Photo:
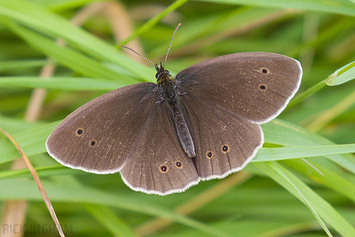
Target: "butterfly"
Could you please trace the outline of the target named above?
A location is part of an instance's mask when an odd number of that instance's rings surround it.
[[[148,82],[140,83],[116,89],[88,102],[67,116],[49,136],[46,145],[48,153],[60,163],[69,167],[99,174],[120,172],[124,182],[133,190],[162,195],[184,191],[201,180],[207,180],[224,177],[231,173],[239,171],[250,162],[264,143],[263,131],[260,126],[278,116],[298,90],[302,76],[302,68],[299,62],[292,58],[278,54],[259,52],[237,53],[213,58],[197,63],[181,71],[173,78],[163,64],[155,64],[157,84]]]

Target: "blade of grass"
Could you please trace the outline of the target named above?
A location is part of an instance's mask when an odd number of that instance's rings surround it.
[[[35,169],[39,176],[42,177],[52,176],[63,175],[81,175],[86,174],[79,170],[77,170],[71,169],[67,167],[60,165],[54,165],[52,166],[48,166],[36,167]],[[27,169],[20,169],[16,170],[10,170],[0,171],[0,179],[8,179],[17,178],[15,179],[22,178],[30,178],[31,176],[30,171]]]
[[[0,72],[4,71],[20,69],[27,68],[40,67],[46,64],[48,62],[45,60],[14,60],[12,61],[1,61],[0,66]]]
[[[332,170],[332,166],[327,167],[323,159],[309,159],[308,161],[314,166],[321,171],[323,175],[319,174],[318,172],[314,171],[312,167],[303,162],[299,160],[287,161],[282,162],[282,164],[285,164],[290,167],[302,173],[314,181],[325,186],[326,186],[347,197],[355,202],[355,184],[350,179],[355,177],[347,175],[342,171]]]
[[[120,81],[100,80],[91,78],[79,77],[49,77],[45,78],[33,77],[0,77],[0,86],[6,88],[37,88],[56,89],[77,91],[88,90],[108,91],[116,89],[120,87],[128,85]]]
[[[303,198],[301,197],[300,192],[305,196],[310,204],[318,215],[334,228],[337,231],[343,236],[355,236],[355,231],[354,227],[345,220],[332,206],[317,194],[293,174],[284,168],[280,165],[275,163],[271,166],[266,163],[254,163],[257,167],[286,189],[297,198],[303,202]],[[273,168],[277,166],[277,170],[282,170],[282,172],[286,174],[287,178],[292,182],[292,184],[286,179],[280,173]],[[298,189],[296,191],[295,187]]]
[[[303,128],[294,124],[278,119],[274,119],[274,120],[266,124],[262,125],[265,137],[265,142],[270,143],[279,144],[285,146],[307,146],[330,145],[334,145],[334,143],[327,139]],[[326,157],[330,159],[341,166],[345,169],[355,174],[355,160],[353,156],[349,154],[344,154],[340,155],[327,155]]]
[[[267,1],[261,0],[198,0],[201,1],[212,2],[228,4],[245,5],[261,6],[265,7],[282,8],[290,8],[306,10],[327,12],[330,13],[337,13],[346,15],[355,16],[355,5],[349,1],[345,0],[328,0],[330,1],[316,0],[311,1],[305,0],[271,0]]]
[[[328,86],[334,86],[343,84],[355,78],[355,61],[352,62],[342,67],[337,70],[326,79],[326,81],[325,81]]]
[[[37,1],[33,1],[42,6],[52,10],[61,11],[67,10],[74,9],[84,6],[87,4],[94,3],[100,1],[106,1],[104,0],[59,0],[61,1],[55,0],[50,1],[46,0],[35,0]]]
[[[81,204],[82,206],[114,235],[117,236],[132,237],[136,236],[126,223],[121,219],[117,217],[117,216],[112,210],[105,206],[97,205],[85,204]]]
[[[308,157],[324,156],[338,154],[351,153],[355,153],[355,144],[345,144],[343,145],[333,145],[315,146],[293,147],[271,148],[263,148],[258,152],[256,156],[251,162],[259,162],[272,161],[283,160]]]
[[[152,18],[146,23],[136,30],[127,38],[119,42],[116,47],[117,47],[120,45],[124,45],[141,34],[147,31],[153,27],[155,25],[165,16],[171,12],[175,10],[188,1],[186,0],[176,0],[176,1],[166,8],[160,13],[154,17]]]
[[[60,235],[60,236],[65,237],[65,236],[59,221],[52,205],[50,199],[49,199],[45,190],[38,175],[24,152],[15,140],[6,132],[0,127],[0,131],[4,134],[6,135],[6,136],[16,148],[17,150],[20,154],[26,164],[26,165],[30,171],[37,186],[38,190],[39,190],[43,200],[44,201],[51,216],[53,220]]]
[[[315,119],[309,124],[305,127],[311,131],[316,132],[323,128],[324,127],[331,121],[350,108],[355,104],[355,91],[349,95],[333,107],[327,110],[322,113]]]
[[[326,83],[324,79],[313,86],[309,88],[305,91],[295,96],[290,102],[287,106],[287,108],[294,106],[294,105],[299,103],[311,95],[312,95],[321,89],[326,86]]]
[[[318,222],[322,227],[325,232],[326,232],[328,236],[332,237],[333,236],[325,224],[311,204],[309,203],[307,199],[303,194],[298,188],[289,178],[284,172],[282,169],[282,167],[275,162],[267,162],[268,165],[274,170],[290,184],[295,189],[299,196],[299,198],[308,208],[312,213]]]

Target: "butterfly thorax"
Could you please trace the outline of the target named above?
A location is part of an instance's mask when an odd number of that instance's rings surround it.
[[[160,67],[157,67],[157,72],[156,76],[158,85],[160,89],[161,94],[164,99],[169,105],[173,105],[179,103],[178,91],[177,91],[175,79],[170,75],[168,70],[165,70],[160,64]]]
[[[190,131],[188,127],[185,119],[187,115],[184,111],[180,101],[175,79],[170,75],[168,71],[164,69],[161,63],[159,68],[156,64],[157,75],[156,73],[157,83],[164,101],[166,101],[168,105],[170,112],[174,122],[176,131],[181,144],[186,154],[190,157],[195,157],[196,155],[194,145]]]

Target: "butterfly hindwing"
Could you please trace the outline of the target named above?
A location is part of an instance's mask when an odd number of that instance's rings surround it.
[[[183,149],[177,137],[171,115],[165,103],[157,102],[154,107],[150,109],[149,114],[140,133],[130,156],[133,159],[128,159],[120,172],[126,184],[135,190],[163,195],[175,192],[180,192],[185,190],[189,187],[199,182],[199,178],[194,165],[192,159],[187,156]]]
[[[217,178],[222,178],[231,173],[241,170],[254,156],[263,143],[263,134],[260,125],[251,123],[245,119],[237,117],[225,110],[194,97],[187,94],[182,99],[189,117],[190,125],[191,126],[196,149],[196,156],[194,162],[199,175],[203,180]]]

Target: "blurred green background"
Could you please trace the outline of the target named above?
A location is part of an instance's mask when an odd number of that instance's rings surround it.
[[[160,1],[28,0],[0,1],[0,126],[12,135],[26,153],[37,170],[67,236],[315,236],[355,236],[355,160],[352,154],[355,150],[355,81],[355,6],[354,1],[342,0],[321,1],[251,0]],[[298,59],[303,66],[304,74],[300,90],[283,113],[275,120],[263,126],[266,142],[253,162],[242,171],[222,180],[204,181],[182,193],[162,197],[135,192],[124,185],[119,174],[105,175],[90,174],[61,166],[45,153],[44,141],[60,120],[84,103],[106,92],[122,86],[143,81],[155,81],[153,66],[117,46],[123,44],[131,47],[154,62],[163,61],[173,32],[178,23],[182,23],[176,34],[166,66],[173,75],[194,63],[217,56],[239,52],[260,51],[279,53]],[[22,166],[20,170],[12,170],[11,166],[19,155],[7,138],[0,134],[0,167],[1,231],[14,231],[5,220],[8,214],[22,214],[6,210],[6,200],[27,200],[27,211],[23,212],[24,236],[58,236],[50,216],[29,172]],[[300,158],[305,158],[315,169]]]

